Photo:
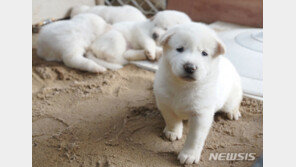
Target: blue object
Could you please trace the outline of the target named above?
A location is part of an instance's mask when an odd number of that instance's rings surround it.
[[[263,155],[261,155],[256,161],[253,165],[252,167],[263,167]]]

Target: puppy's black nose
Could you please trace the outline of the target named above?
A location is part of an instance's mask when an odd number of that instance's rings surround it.
[[[192,74],[197,70],[197,66],[195,66],[195,65],[190,63],[186,63],[186,65],[185,63],[183,67],[186,72],[186,73],[191,74]]]
[[[159,36],[157,33],[153,33],[152,36],[152,37],[155,41]]]

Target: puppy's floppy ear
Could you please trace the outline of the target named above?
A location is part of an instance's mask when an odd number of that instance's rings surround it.
[[[218,38],[217,40],[217,44],[215,48],[214,55],[214,57],[225,54],[225,46],[222,41],[221,42]]]
[[[168,31],[160,37],[160,42],[158,43],[162,46],[165,46],[163,45],[167,44],[167,42],[168,42],[170,38],[174,33],[173,31]]]

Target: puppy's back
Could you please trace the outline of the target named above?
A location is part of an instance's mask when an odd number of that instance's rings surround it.
[[[82,46],[82,47],[91,41],[95,37],[96,33],[102,33],[104,24],[104,20],[97,16],[93,14],[80,14],[70,19],[72,20],[67,20],[59,21],[49,24],[43,27],[42,28],[39,34],[37,42],[37,55],[49,61],[57,60],[60,61],[62,53],[64,52],[73,45]]]

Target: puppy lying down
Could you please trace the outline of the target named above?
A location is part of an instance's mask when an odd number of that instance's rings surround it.
[[[119,22],[130,21],[144,21],[147,19],[146,17],[141,11],[134,7],[129,5],[119,6],[106,6],[100,5],[92,7],[84,5],[80,6],[77,6],[72,8],[71,13],[71,18],[78,14],[83,13],[92,13],[97,15],[103,18],[106,22],[110,24],[114,24]]]
[[[103,67],[113,70],[120,68],[126,64],[130,61],[147,60],[154,60],[161,56],[162,52],[162,48],[156,45],[159,41],[159,37],[167,31],[167,29],[175,25],[191,22],[191,20],[185,13],[171,10],[166,11],[158,12],[153,18],[145,21],[133,22],[123,22],[117,23],[113,25],[111,30],[105,33],[94,41],[90,47],[89,51],[87,52],[86,57],[95,61]]]
[[[66,66],[82,70],[96,73],[105,71],[106,69],[102,67],[93,61],[83,56],[86,50],[97,37],[107,31],[111,27],[101,18],[93,14],[79,14],[70,20],[60,21],[52,23],[43,27],[40,32],[37,42],[37,55],[42,58],[48,61],[63,61]]]
[[[156,45],[160,35],[164,33],[168,28],[174,25],[189,22],[191,21],[187,15],[181,12],[173,11],[164,11],[158,13],[154,18],[154,19],[136,22],[123,22],[115,24],[112,29],[102,18],[94,14],[88,13],[84,13],[76,15],[70,20],[54,22],[54,23],[47,25],[41,29],[37,42],[37,55],[48,61],[63,61],[66,66],[86,71],[97,73],[104,72],[107,68],[113,70],[121,68],[131,60],[145,60],[147,59],[154,60],[162,54],[162,49]]]
[[[183,126],[182,120],[189,120],[189,132],[184,146],[181,152],[179,153],[178,158],[182,164],[190,164],[199,162],[201,154],[204,144],[212,123],[215,112],[220,110],[226,113],[230,119],[237,120],[241,115],[239,111],[240,103],[242,99],[242,90],[240,78],[236,70],[229,60],[222,56],[225,52],[225,48],[215,33],[205,25],[200,23],[190,23],[176,26],[167,31],[162,37],[160,41],[163,46],[164,54],[159,63],[159,69],[156,73],[154,84],[154,92],[156,99],[157,105],[165,121],[166,125],[164,129],[165,136],[172,141],[182,138]]]

